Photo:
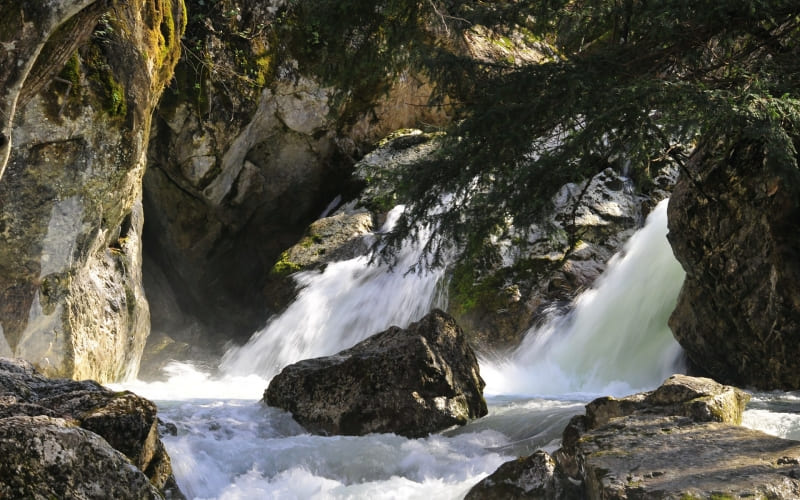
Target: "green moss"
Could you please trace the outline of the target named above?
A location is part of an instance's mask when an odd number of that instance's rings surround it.
[[[59,77],[72,82],[73,87],[77,89],[80,83],[80,76],[81,72],[80,65],[80,58],[77,50],[70,58],[60,74]]]
[[[111,68],[105,60],[97,46],[94,45],[90,47],[84,60],[87,70],[89,80],[102,101],[102,109],[112,117],[125,117],[127,114],[127,100],[124,88],[114,76]]]
[[[271,275],[276,276],[288,276],[288,275],[301,270],[302,267],[297,263],[291,261],[289,258],[288,252],[284,251],[280,256],[278,260],[273,267],[270,272]]]
[[[127,101],[125,95],[125,91],[121,84],[116,80],[110,72],[105,75],[106,77],[105,84],[108,91],[105,109],[110,115],[124,117],[127,113]]]
[[[460,263],[455,268],[450,282],[449,291],[450,300],[454,311],[459,314],[466,314],[479,307],[483,309],[495,309],[501,306],[500,291],[504,278],[501,272],[493,273],[481,279],[474,266],[468,263]]]

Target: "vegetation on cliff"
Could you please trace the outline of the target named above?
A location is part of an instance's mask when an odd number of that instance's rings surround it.
[[[731,143],[752,137],[761,139],[763,160],[796,172],[796,148],[800,103],[796,94],[800,78],[800,12],[793,1],[734,0],[691,2],[586,1],[558,0],[543,2],[489,2],[386,1],[359,7],[360,2],[312,2],[297,0],[288,2],[282,18],[311,20],[302,31],[293,30],[291,40],[303,36],[313,65],[322,75],[342,82],[345,74],[358,75],[361,65],[368,65],[382,76],[407,63],[423,69],[439,87],[438,95],[458,96],[459,118],[439,155],[401,168],[396,181],[405,198],[416,200],[389,236],[388,258],[406,235],[418,233],[418,221],[434,223],[444,238],[429,240],[427,266],[437,265],[452,246],[472,255],[483,251],[486,238],[512,225],[518,229],[517,242],[525,243],[525,229],[541,218],[556,191],[565,184],[588,178],[611,166],[644,181],[667,160],[682,165],[698,141]],[[557,57],[539,64],[516,64],[460,58],[447,49],[445,39],[430,36],[431,31],[464,32],[481,25],[538,36],[553,46]],[[430,211],[445,193],[454,195],[451,211]],[[406,47],[402,61],[386,47]],[[359,61],[355,69],[340,62]]]

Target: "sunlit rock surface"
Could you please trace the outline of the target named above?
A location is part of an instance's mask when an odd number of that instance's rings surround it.
[[[653,498],[662,499],[715,498],[760,498],[793,499],[800,495],[800,443],[767,435],[738,425],[749,395],[733,387],[721,385],[710,379],[675,375],[654,391],[621,398],[600,398],[587,405],[585,415],[574,417],[564,432],[561,448],[553,456],[555,467],[542,467],[551,463],[548,457],[530,458],[513,466],[504,466],[473,489],[467,498],[491,498],[492,492],[500,493],[515,485],[515,498],[558,499],[599,498],[608,499]]]
[[[464,334],[451,318],[438,309],[404,330],[394,327],[370,337],[353,347],[332,356],[302,361],[287,367],[271,381],[264,398],[267,404],[290,411],[297,422],[316,433],[354,435],[391,432],[409,437],[419,437],[457,425],[463,425],[470,419],[486,415],[487,407],[482,395],[484,383],[480,376],[476,357],[467,343]]]
[[[7,498],[159,498],[166,494],[169,498],[183,498],[174,480],[169,457],[158,435],[156,407],[152,402],[128,392],[116,393],[91,381],[78,382],[64,379],[49,379],[37,373],[29,363],[16,359],[0,358],[0,457],[0,496]]]
[[[22,357],[31,361],[47,375],[113,381],[135,374],[149,329],[149,312],[141,281],[141,233],[143,221],[141,191],[152,112],[178,58],[181,32],[185,19],[181,0],[114,2],[113,15],[99,16],[107,10],[96,11],[90,24],[75,34],[69,23],[51,33],[32,71],[41,77],[24,85],[43,84],[17,107],[12,129],[13,148],[0,184],[0,355]],[[53,75],[39,75],[36,66],[51,66],[61,60]],[[75,39],[87,42],[75,48]],[[51,7],[69,2],[51,2]],[[108,4],[97,2],[89,8]]]

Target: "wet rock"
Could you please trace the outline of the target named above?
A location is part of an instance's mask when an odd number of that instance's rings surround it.
[[[93,489],[92,483],[115,482],[129,477],[131,487],[137,487],[137,473],[158,492],[173,498],[182,498],[173,476],[168,455],[158,436],[157,410],[153,403],[130,392],[114,392],[91,381],[80,382],[63,379],[49,379],[41,375],[27,362],[17,359],[0,358],[0,429],[5,429],[9,436],[38,436],[45,453],[31,458],[15,457],[12,462],[30,470],[31,477],[19,483],[0,473],[0,493],[6,487],[14,490],[22,485],[33,490],[41,486],[37,478],[44,478],[43,474],[52,474],[54,465],[75,468],[58,471],[59,476],[52,478],[50,482],[58,480],[64,485],[50,485],[55,488],[79,487]],[[120,498],[135,498],[134,489],[125,490],[125,481],[107,490],[103,489],[87,494],[89,498],[116,497],[111,491],[122,491]],[[125,476],[104,475],[97,478],[97,472],[106,470],[119,472]],[[5,443],[10,456],[18,452],[11,444]],[[54,447],[59,450],[54,456],[50,451]],[[55,494],[60,498],[66,494]]]
[[[480,376],[477,361],[462,332],[453,319],[441,311],[436,310],[404,330],[393,327],[333,356],[302,361],[287,367],[271,381],[263,397],[267,404],[290,411],[298,422],[312,432],[331,434],[360,435],[371,433],[391,432],[410,437],[419,437],[457,425],[463,425],[470,419],[485,415],[488,411],[482,395],[484,383]]]
[[[27,358],[47,375],[111,381],[135,374],[149,330],[149,312],[141,281],[141,234],[143,222],[141,188],[152,113],[180,53],[180,33],[185,23],[183,4],[181,0],[137,1],[123,2],[21,2],[10,10],[9,16],[26,21],[20,25],[31,30],[41,22],[47,39],[24,85],[10,132],[13,145],[0,189],[0,355]],[[86,7],[52,32],[47,24],[69,4]],[[4,40],[2,46],[14,46],[16,41]],[[101,17],[113,3],[113,14]]]
[[[470,490],[464,500],[492,500],[496,499],[521,500],[527,499],[548,500],[568,499],[573,500],[579,500],[584,497],[578,487],[566,479],[553,458],[547,453],[540,450],[529,456],[505,463],[492,474],[483,480]]]
[[[543,469],[541,463],[549,463],[540,456],[520,461],[514,466],[505,466],[505,476],[498,471],[474,488],[487,496],[502,484],[517,484],[529,477],[537,477],[550,487],[550,476],[565,489],[555,496],[545,493],[520,498],[593,498],[616,499],[647,498],[671,499],[704,498],[762,498],[791,499],[800,494],[800,467],[791,458],[800,454],[800,443],[775,437],[737,425],[749,396],[736,388],[721,385],[710,379],[675,375],[654,391],[621,398],[600,398],[586,405],[586,414],[574,417],[564,431],[561,448],[554,453],[555,466]],[[579,495],[570,489],[579,485]]]
[[[800,389],[800,252],[800,173],[795,169],[776,166],[764,159],[765,144],[744,142],[732,145],[707,146],[699,149],[688,162],[669,204],[669,239],[676,257],[688,274],[669,323],[674,335],[692,361],[710,375],[724,382],[768,389]]]

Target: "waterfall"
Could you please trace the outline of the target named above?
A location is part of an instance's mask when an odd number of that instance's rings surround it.
[[[422,272],[418,274],[404,272],[418,262],[427,234],[422,234],[417,242],[406,244],[400,251],[394,270],[390,270],[384,265],[370,265],[366,256],[329,264],[323,271],[309,271],[298,273],[293,277],[301,289],[296,299],[281,315],[274,317],[243,346],[230,349],[223,358],[221,366],[223,372],[232,375],[260,375],[268,380],[287,365],[300,360],[333,354],[393,325],[404,327],[428,313],[434,307],[443,308],[446,304],[446,289],[442,284],[443,269]],[[381,231],[389,231],[404,209],[399,206],[391,210]]]
[[[177,434],[163,436],[180,488],[191,498],[239,499],[258,498],[368,499],[424,498],[461,499],[469,488],[504,462],[541,448],[557,448],[562,430],[571,416],[582,411],[586,393],[627,393],[629,388],[652,388],[672,372],[679,350],[665,324],[684,276],[666,241],[666,204],[662,202],[600,279],[596,288],[581,295],[571,313],[527,333],[524,343],[505,361],[481,360],[481,373],[486,380],[490,414],[459,429],[412,441],[392,434],[326,437],[309,435],[285,412],[264,406],[257,401],[272,376],[285,365],[304,358],[332,354],[394,324],[404,326],[426,314],[433,306],[445,307],[443,271],[420,275],[403,273],[419,257],[420,247],[411,243],[401,250],[396,272],[368,264],[365,257],[329,264],[324,271],[301,272],[294,277],[302,288],[295,302],[241,347],[230,350],[225,356],[222,373],[213,376],[190,365],[171,364],[168,382],[125,384],[127,388],[158,400],[160,418],[176,425]],[[394,209],[383,230],[389,229],[403,207]],[[513,395],[549,395],[546,399]]]
[[[679,370],[680,348],[667,326],[667,319],[674,308],[685,273],[673,255],[667,240],[667,200],[663,200],[650,214],[644,227],[625,244],[624,249],[609,262],[607,270],[598,280],[594,288],[584,292],[575,301],[572,311],[527,332],[523,342],[506,360],[483,360],[482,373],[487,382],[487,392],[498,394],[551,395],[602,394],[622,395],[657,386],[669,375]]]

